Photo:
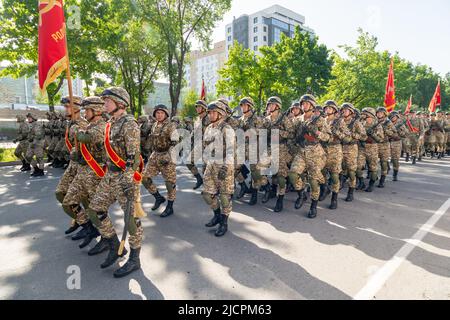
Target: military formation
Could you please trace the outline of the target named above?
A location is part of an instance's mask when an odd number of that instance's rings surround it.
[[[373,192],[375,187],[384,188],[388,174],[392,169],[394,181],[398,181],[401,156],[415,164],[426,156],[440,159],[450,154],[450,114],[442,111],[430,114],[412,111],[405,115],[395,111],[388,113],[384,107],[358,109],[350,103],[339,104],[331,99],[320,106],[313,95],[305,94],[286,111],[280,98],[275,96],[268,98],[264,114],[260,115],[252,98],[246,97],[239,102],[240,116],[235,116],[226,99],[220,99],[209,104],[202,100],[196,102],[196,117],[182,119],[171,114],[166,105],[157,105],[150,116],[142,116],[137,119],[127,113],[131,98],[124,88],[110,87],[99,96],[63,98],[61,102],[66,110],[63,114],[47,112],[47,121],[41,122],[30,112],[26,118],[18,116],[19,128],[15,155],[24,163],[20,171],[30,171],[33,166],[33,177],[43,176],[45,155],[52,167],[65,169],[55,192],[56,198],[69,218],[67,235],[78,232],[70,238],[80,242],[79,248],[87,247],[95,238],[100,240],[87,252],[90,256],[108,252],[100,268],[108,268],[128,253],[125,244],[128,237],[129,251],[128,261],[114,272],[114,277],[123,277],[141,268],[140,253],[144,233],[141,220],[146,215],[141,206],[140,184],[154,197],[153,211],[166,204],[159,217],[166,218],[174,214],[177,189],[177,160],[173,152],[183,138],[179,133],[181,128],[188,133],[187,141],[190,148],[185,164],[195,178],[195,191],[203,186],[202,197],[211,210],[212,218],[204,226],[215,229],[215,237],[222,237],[227,233],[229,217],[232,211],[233,198],[242,199],[248,195],[248,205],[266,204],[272,199],[276,199],[273,211],[278,213],[284,211],[284,196],[290,192],[297,194],[294,210],[300,210],[309,198],[312,202],[306,216],[312,219],[317,216],[317,205],[331,194],[330,210],[338,209],[338,193],[347,185],[345,202],[353,202],[356,190]],[[124,227],[120,240],[108,210],[117,200],[124,213]],[[153,180],[160,174],[163,178],[167,196],[162,196]],[[245,133],[242,145],[236,144],[237,131]],[[238,156],[238,150],[242,151],[243,157]]]

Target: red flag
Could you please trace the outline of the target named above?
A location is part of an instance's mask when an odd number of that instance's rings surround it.
[[[206,89],[204,81],[204,79],[202,79],[202,86],[200,100],[206,101]]]
[[[42,93],[44,92],[47,86],[52,82],[67,68],[68,64],[66,40],[66,32],[63,5],[63,0],[39,0],[39,15],[38,38],[38,55],[39,53],[38,63],[39,85]]]
[[[436,88],[435,92],[432,99],[431,100],[429,105],[429,109],[428,109],[430,113],[436,111],[437,106],[440,106],[441,104],[441,98],[440,85],[440,81],[439,81]]]
[[[412,106],[412,96],[411,94],[409,101],[408,100],[408,104],[407,106],[404,114],[406,115],[409,114]]]
[[[386,91],[385,95],[384,104],[388,112],[392,112],[395,108],[396,102],[395,93],[394,76],[393,59],[391,59],[391,62],[388,74],[388,77],[386,87]]]

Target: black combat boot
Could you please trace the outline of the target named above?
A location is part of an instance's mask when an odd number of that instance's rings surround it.
[[[63,165],[62,168],[64,170],[66,170],[68,167],[70,162],[65,160]]]
[[[311,206],[307,216],[308,218],[312,219],[316,218],[317,214],[317,208],[318,200],[312,200]]]
[[[141,248],[135,249],[131,248],[129,258],[127,262],[120,268],[115,271],[113,275],[115,278],[119,278],[124,277],[128,275],[134,271],[139,270],[141,267],[140,263],[140,259],[139,257]]]
[[[196,181],[197,179],[196,184],[193,188],[193,190],[197,190],[199,188],[203,185],[203,180],[202,176],[199,173],[195,175]]]
[[[240,187],[240,191],[237,197],[237,199],[239,199],[243,198],[245,194],[250,192],[250,190],[247,186],[246,182],[245,181],[240,183],[239,182]]]
[[[377,187],[379,188],[383,188],[386,186],[384,185],[386,176],[382,175],[379,183]]]
[[[298,198],[296,199],[295,206],[294,206],[297,210],[301,208],[304,204],[307,198],[304,189],[303,189],[299,191],[298,192]]]
[[[54,161],[53,166],[53,168],[61,168],[62,166],[62,161],[59,159],[57,157]]]
[[[328,184],[321,184],[320,187],[320,194],[319,201],[324,201],[331,192],[330,188]]]
[[[253,206],[257,204],[258,192],[258,190],[254,188],[252,188],[251,191],[251,198],[248,204],[251,206]]]
[[[26,172],[31,171],[31,167],[29,163],[28,164],[26,161],[25,166],[21,171]]]
[[[366,187],[364,180],[364,178],[363,177],[359,177],[358,179],[358,183],[357,190],[364,190]]]
[[[221,219],[221,209],[219,208],[215,210],[214,211],[214,215],[212,219],[206,224],[204,225],[209,228],[210,228],[214,227],[220,223]]]
[[[350,188],[349,187],[347,196],[345,200],[347,202],[352,202],[354,200],[353,196],[354,192],[354,188]]]
[[[416,158],[414,155],[412,158],[412,164],[415,165],[416,163]]]
[[[174,213],[173,209],[173,205],[174,201],[171,201],[169,200],[167,205],[164,211],[163,212],[160,216],[162,218],[168,217],[169,216],[173,214]]]
[[[394,170],[393,177],[393,181],[398,181],[398,170]]]
[[[24,169],[26,164],[25,160],[20,161],[22,162],[22,167],[19,168],[20,171],[25,171],[22,169]]]
[[[105,251],[109,248],[108,246],[108,242],[106,238],[101,237],[101,239],[93,248],[88,251],[88,255],[91,256],[97,255]]]
[[[34,177],[38,177],[46,175],[44,173],[44,170],[42,169],[37,168],[37,172],[35,172]]]
[[[282,211],[283,209],[283,205],[284,195],[279,195],[277,199],[276,205],[274,209],[274,212],[278,212],[277,213]]]
[[[228,228],[227,220],[228,222],[228,216],[226,215],[221,214],[220,217],[220,224],[218,229],[216,230],[215,235],[217,237],[221,237],[226,234]]]
[[[34,171],[31,173],[30,177],[35,177],[37,174],[39,170],[39,168],[37,167],[33,167]]]
[[[66,236],[67,235],[70,234],[75,231],[80,227],[80,225],[74,221],[74,222],[70,228],[65,231]]]
[[[369,186],[366,188],[365,192],[373,192],[373,190],[375,182],[374,180],[370,180],[369,182]]]
[[[126,248],[124,248],[124,249],[121,256],[119,256],[118,251],[120,246],[120,242],[117,235],[115,235],[111,238],[106,240],[108,244],[109,250],[108,256],[107,256],[106,260],[102,263],[100,267],[103,269],[108,267],[115,263],[118,258],[124,256],[127,252]]]
[[[410,154],[408,153],[407,152],[405,162],[409,162],[410,158]]]
[[[155,205],[150,209],[154,211],[158,209],[166,200],[163,196],[162,197],[158,191],[153,195],[155,198]]]
[[[82,229],[73,236],[70,238],[74,241],[80,240],[86,238],[88,235],[89,230],[87,229],[87,225],[81,225]]]
[[[265,191],[262,201],[263,204],[267,203],[270,199],[271,188],[272,190],[270,183],[267,183],[264,187],[263,185],[263,190]]]
[[[99,231],[95,228],[91,222],[90,221],[86,223],[86,226],[82,226],[83,228],[87,228],[87,234],[83,241],[79,246],[80,249],[82,249],[89,245],[93,239],[95,239],[100,235]]]
[[[338,193],[334,192],[332,194],[331,203],[329,207],[329,209],[333,210],[337,209],[338,203],[337,205]]]

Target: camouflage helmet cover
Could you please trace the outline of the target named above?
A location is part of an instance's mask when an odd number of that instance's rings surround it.
[[[101,97],[102,99],[109,98],[117,103],[126,107],[128,107],[130,103],[130,97],[128,93],[124,88],[120,87],[111,87],[106,89],[102,92]]]

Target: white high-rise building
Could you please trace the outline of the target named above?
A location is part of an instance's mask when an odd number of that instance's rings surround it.
[[[274,5],[268,8],[249,15],[246,14],[234,19],[232,23],[226,25],[225,31],[226,41],[226,54],[228,57],[228,50],[233,44],[235,40],[246,48],[250,49],[258,53],[261,46],[271,46],[275,43],[279,42],[281,37],[281,32],[290,37],[294,36],[295,26],[299,26],[302,31],[307,32],[314,36],[314,31],[305,26],[305,17],[279,5]]]

